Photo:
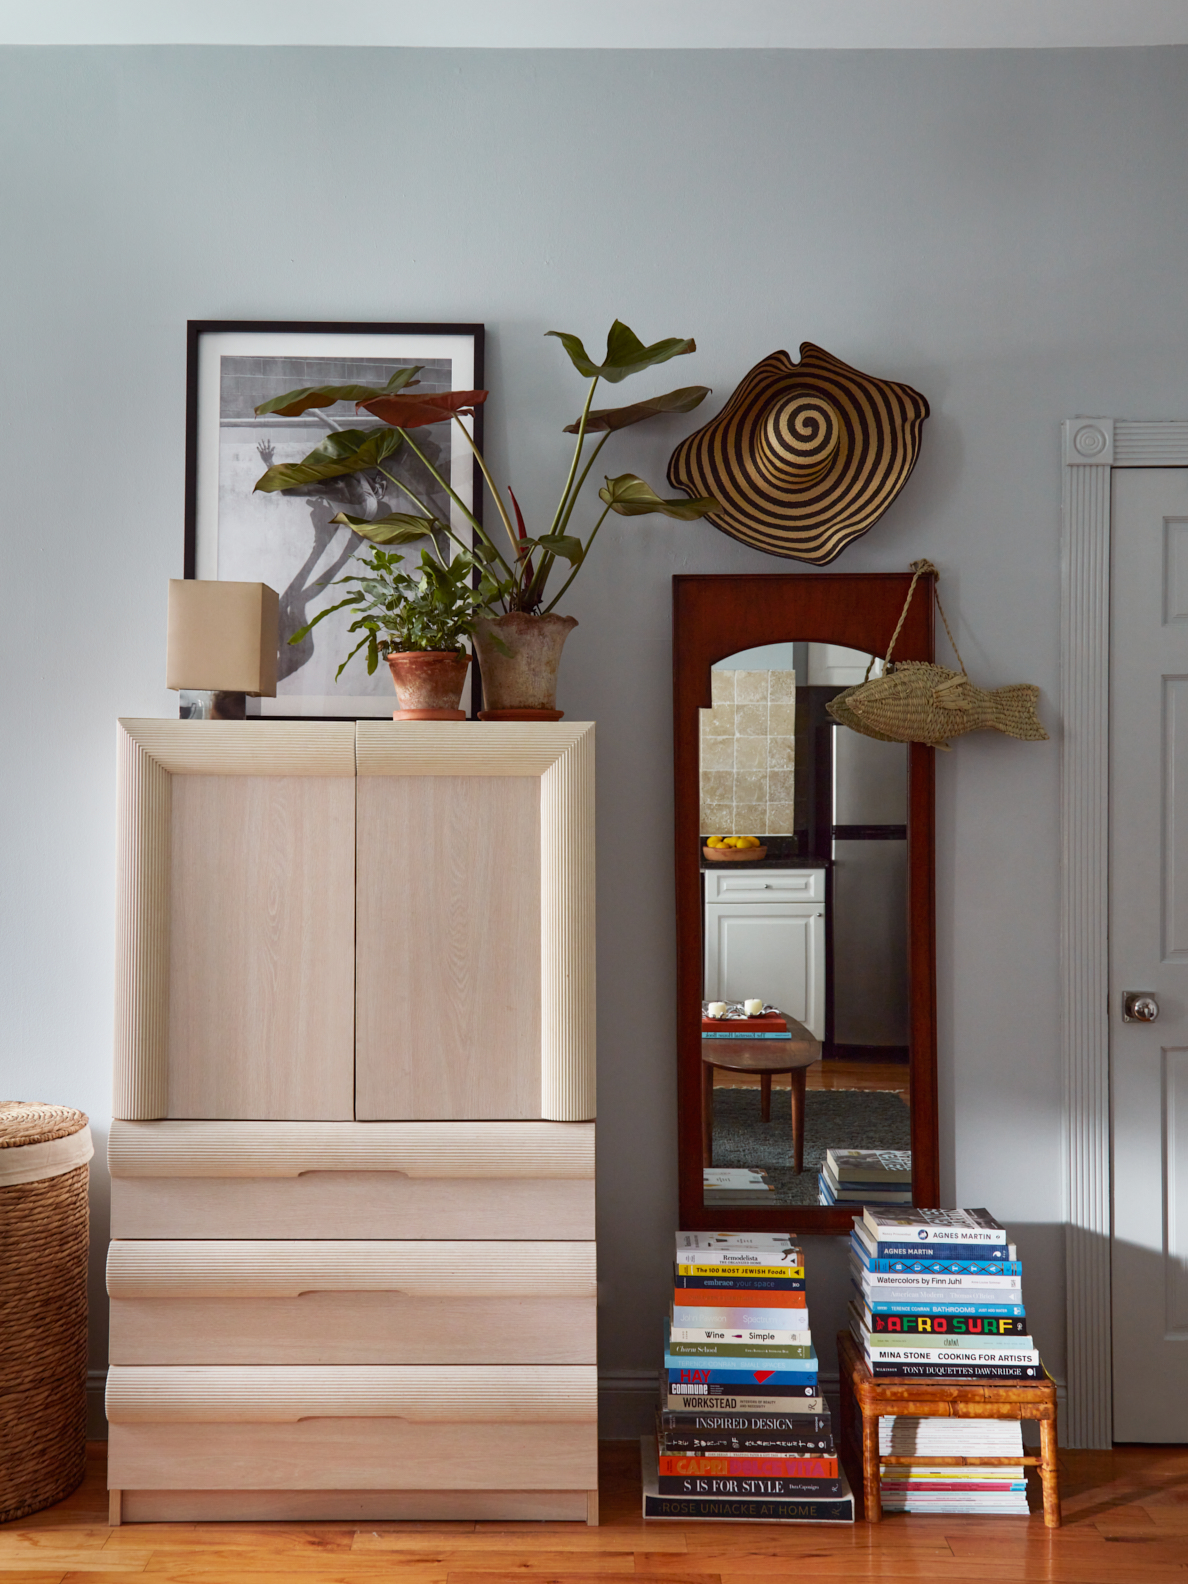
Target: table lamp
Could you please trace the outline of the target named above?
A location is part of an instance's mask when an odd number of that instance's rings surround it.
[[[169,587],[167,653],[167,687],[181,694],[179,714],[184,719],[245,719],[246,695],[276,697],[279,626],[277,593],[264,583],[170,579]]]

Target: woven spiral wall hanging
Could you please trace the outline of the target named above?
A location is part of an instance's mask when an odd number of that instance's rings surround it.
[[[807,341],[800,346],[800,362],[794,364],[786,350],[771,353],[745,376],[719,415],[679,444],[669,461],[668,482],[694,496],[713,496],[722,506],[706,519],[732,537],[773,555],[826,565],[879,519],[905,484],[919,453],[922,423],[929,413],[928,401],[912,387],[863,374]]]

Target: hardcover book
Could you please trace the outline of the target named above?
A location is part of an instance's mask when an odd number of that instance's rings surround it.
[[[1009,1241],[1005,1229],[984,1209],[921,1209],[917,1207],[867,1206],[862,1215],[876,1241],[909,1240],[916,1243],[1005,1244]]]
[[[806,1310],[788,1310],[781,1315],[782,1325],[775,1329],[744,1327],[696,1327],[674,1323],[671,1309],[669,1316],[671,1340],[692,1344],[727,1342],[734,1344],[759,1344],[777,1346],[786,1343],[807,1343],[810,1339],[808,1314]]]
[[[834,1445],[832,1435],[796,1437],[789,1431],[747,1433],[670,1431],[660,1433],[660,1450],[662,1455],[789,1457],[817,1455],[834,1456]]]
[[[753,1437],[768,1436],[829,1436],[831,1432],[831,1415],[819,1398],[816,1404],[806,1403],[791,1411],[784,1409],[772,1412],[748,1409],[741,1413],[717,1407],[710,1411],[697,1411],[686,1405],[660,1411],[659,1418],[660,1429],[665,1436],[675,1432],[744,1435]]]
[[[737,1477],[755,1477],[789,1479],[835,1479],[839,1473],[836,1455],[823,1456],[723,1455],[682,1455],[670,1453],[660,1448],[659,1470],[660,1476]]]
[[[779,1293],[805,1291],[803,1273],[797,1268],[778,1270],[767,1268],[753,1268],[746,1271],[731,1269],[724,1271],[717,1267],[699,1267],[679,1266],[673,1283],[677,1289],[693,1288],[746,1291],[770,1290]]]
[[[787,1497],[765,1496],[690,1496],[662,1494],[658,1487],[657,1449],[654,1437],[646,1436],[641,1439],[641,1458],[643,1481],[642,1505],[644,1518],[679,1520],[708,1519],[716,1521],[848,1523],[854,1522],[854,1501],[843,1471],[839,1475],[840,1495]]]
[[[739,1303],[736,1307],[729,1304],[730,1289],[694,1286],[674,1288],[674,1305],[679,1309],[713,1307],[717,1309],[735,1307],[746,1309],[757,1307],[774,1310],[807,1309],[803,1281],[798,1285],[782,1284],[778,1289],[769,1285],[738,1290]]]
[[[842,1493],[839,1479],[810,1479],[800,1480],[775,1478],[667,1476],[662,1473],[658,1477],[658,1491],[660,1495],[699,1497],[839,1497]]]
[[[872,1332],[943,1340],[953,1337],[987,1337],[994,1336],[1021,1337],[1027,1333],[1026,1316],[934,1315],[902,1310],[890,1313],[874,1312],[865,1307],[861,1312],[862,1323]]]
[[[796,1333],[797,1342],[778,1345],[763,1344],[687,1343],[670,1340],[666,1349],[666,1357],[686,1361],[698,1359],[733,1360],[778,1360],[782,1358],[808,1358],[813,1356],[810,1332]]]
[[[795,1402],[799,1401],[815,1412],[826,1411],[826,1404],[822,1397],[815,1395],[816,1387],[807,1389],[815,1394],[805,1397],[797,1389],[783,1388],[771,1393],[734,1391],[721,1387],[710,1387],[704,1396],[671,1391],[662,1401],[664,1409],[711,1412],[718,1411],[736,1414],[757,1415],[786,1413]]]
[[[863,1293],[865,1308],[874,1314],[894,1314],[908,1310],[917,1316],[989,1316],[1025,1318],[1025,1309],[1021,1303],[1007,1303],[999,1301],[1001,1295],[991,1294],[986,1302],[970,1301],[963,1296],[940,1300],[935,1294],[915,1293],[908,1294],[898,1293],[884,1295],[868,1292]]]
[[[674,1301],[672,1315],[674,1330],[701,1330],[730,1329],[783,1332],[795,1328],[799,1315],[807,1329],[808,1323],[807,1307],[803,1304],[788,1308],[719,1306],[723,1293],[716,1291],[702,1295],[720,1301],[714,1307],[707,1304],[689,1305]],[[688,1295],[689,1289],[681,1290],[682,1299]],[[766,1294],[755,1294],[762,1299],[766,1301]]]
[[[692,1386],[699,1389],[713,1385],[721,1385],[736,1389],[752,1389],[784,1387],[802,1388],[811,1383],[815,1389],[818,1371],[818,1362],[814,1350],[808,1357],[801,1359],[792,1358],[782,1359],[754,1369],[730,1367],[731,1361],[724,1367],[711,1360],[669,1362],[671,1355],[665,1354],[665,1367],[670,1390]]]
[[[977,1259],[999,1261],[1016,1259],[1015,1245],[1006,1243],[970,1245],[966,1243],[942,1242],[929,1242],[922,1244],[908,1237],[876,1238],[862,1217],[854,1217],[850,1245],[857,1253],[864,1251],[871,1258],[906,1258],[917,1260]]]
[[[902,1362],[885,1363],[867,1358],[867,1366],[875,1379],[903,1377],[917,1379],[1003,1382],[1037,1380],[1042,1377],[1042,1367],[1022,1367],[981,1364],[922,1364]]]
[[[911,1152],[871,1149],[830,1149],[826,1151],[825,1166],[835,1178],[847,1184],[852,1180],[875,1187],[890,1184],[911,1184]]]

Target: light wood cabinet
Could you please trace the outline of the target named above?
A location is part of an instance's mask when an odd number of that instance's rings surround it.
[[[593,729],[590,725],[142,722],[121,722],[115,1116],[110,1143],[112,1202],[109,1480],[114,1521],[237,1518],[597,1518],[594,1221]]]

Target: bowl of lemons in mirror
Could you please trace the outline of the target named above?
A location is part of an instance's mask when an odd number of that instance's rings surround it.
[[[766,856],[767,848],[755,836],[710,836],[703,848],[706,857],[711,860],[722,862],[742,862],[759,860]]]

